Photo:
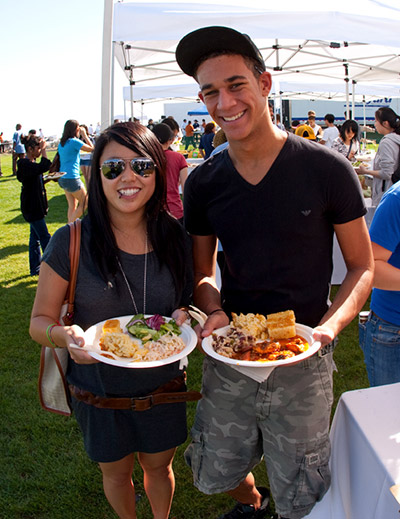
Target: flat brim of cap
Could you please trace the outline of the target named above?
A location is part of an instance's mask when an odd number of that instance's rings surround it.
[[[192,32],[183,37],[176,48],[176,60],[183,72],[190,76],[194,76],[200,62],[209,55],[223,51],[229,53],[241,55],[253,58],[259,63],[263,70],[265,70],[265,65],[261,53],[252,41],[248,36],[228,27],[212,26],[199,29]]]

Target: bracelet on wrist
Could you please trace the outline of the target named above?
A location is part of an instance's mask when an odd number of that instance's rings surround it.
[[[54,327],[61,326],[57,323],[53,323],[49,325],[46,330],[46,335],[48,340],[52,347],[56,348],[57,347],[58,347],[53,340],[52,337],[51,333]]]
[[[225,313],[225,312],[222,308],[218,308],[212,311],[213,312],[208,313],[208,317],[218,312],[222,312]]]

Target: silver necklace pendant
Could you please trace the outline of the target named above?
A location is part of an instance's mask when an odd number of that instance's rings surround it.
[[[146,315],[146,301],[147,279],[147,267],[148,245],[148,238],[146,232],[146,239],[144,259],[144,276],[143,287],[143,314]],[[118,256],[117,257],[117,262],[122,275],[129,293],[136,315],[139,314],[135,299],[133,294],[129,283]]]

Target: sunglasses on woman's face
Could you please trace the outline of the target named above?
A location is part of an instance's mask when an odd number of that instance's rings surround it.
[[[132,171],[137,175],[141,177],[147,178],[153,174],[156,167],[153,160],[149,158],[143,157],[135,158],[129,161],[119,158],[114,158],[106,160],[100,167],[101,171],[105,178],[112,180],[118,177],[125,169],[128,163]]]

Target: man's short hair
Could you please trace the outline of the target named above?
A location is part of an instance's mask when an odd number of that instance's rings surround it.
[[[240,55],[248,59],[252,59],[260,74],[266,70],[264,60],[259,50],[254,43],[248,36],[228,27],[212,26],[196,30],[188,34],[180,40],[176,49],[176,61],[184,73],[195,78],[198,67],[207,59],[221,55]]]
[[[335,120],[335,116],[333,114],[329,113],[324,116],[324,121],[325,119],[328,123],[333,124]]]

